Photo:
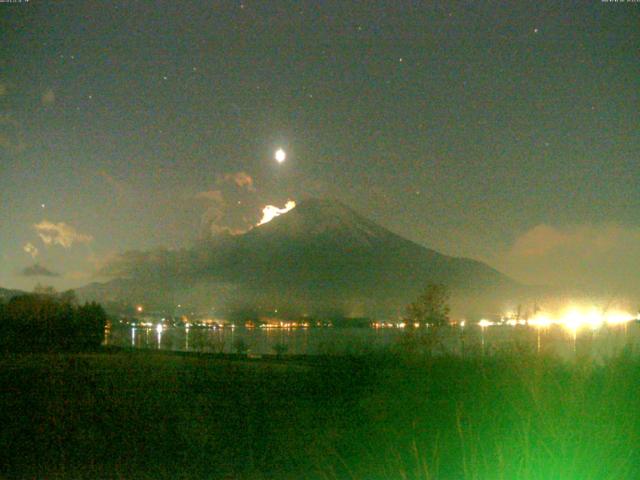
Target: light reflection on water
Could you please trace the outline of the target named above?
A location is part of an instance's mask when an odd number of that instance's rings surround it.
[[[348,328],[268,329],[224,328],[220,329],[163,327],[136,328],[116,327],[110,331],[107,343],[114,346],[214,353],[236,353],[238,343],[245,343],[249,353],[258,355],[273,354],[279,347],[285,354],[355,354],[379,351],[389,348],[400,348],[407,333],[403,329],[389,328]],[[525,326],[453,327],[445,330],[442,343],[446,352],[459,354],[473,352],[486,354],[500,349],[517,347],[536,352],[549,352],[565,357],[585,355],[601,358],[617,353],[627,346],[637,349],[640,345],[640,324],[634,323],[604,327],[596,330],[584,329],[577,331],[568,331],[558,326],[539,328]]]

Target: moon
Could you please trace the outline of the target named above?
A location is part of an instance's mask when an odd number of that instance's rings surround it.
[[[281,148],[275,152],[275,160],[279,163],[283,163],[286,159],[286,152]]]

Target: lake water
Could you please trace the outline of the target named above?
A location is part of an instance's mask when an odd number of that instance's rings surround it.
[[[220,329],[168,327],[159,328],[129,327],[115,327],[106,335],[105,344],[126,347],[216,353],[235,353],[240,342],[245,345],[249,353],[257,355],[272,354],[279,348],[287,354],[355,354],[376,351],[401,345],[407,333],[403,328],[340,328],[336,327],[279,329],[246,328],[242,327]],[[603,326],[594,331],[586,327],[573,332],[557,325],[545,328],[499,325],[482,328],[478,326],[452,327],[445,330],[443,343],[446,351],[453,353],[472,352],[489,353],[498,349],[518,347],[538,352],[550,352],[568,359],[577,355],[587,355],[597,358],[610,356],[629,346],[637,350],[640,346],[640,324],[635,321],[623,325]]]

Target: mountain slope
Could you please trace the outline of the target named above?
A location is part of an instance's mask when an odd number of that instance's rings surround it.
[[[459,289],[512,284],[510,279],[484,264],[473,260],[446,256],[405,239],[362,217],[342,204],[318,200],[307,200],[291,211],[239,237],[227,237],[228,241],[214,249],[216,253],[213,264],[217,270],[225,270],[225,277],[262,284],[276,280],[294,287],[308,284],[332,289],[337,285],[349,285],[353,289],[365,292],[381,289],[391,291],[406,287],[406,282],[417,282],[421,286],[428,281],[438,281]]]
[[[395,312],[414,297],[429,281],[449,285],[457,297],[481,296],[517,288],[515,282],[483,263],[468,259],[446,256],[405,239],[366,219],[341,203],[311,199],[302,202],[294,209],[244,234],[219,236],[185,251],[138,252],[116,270],[128,279],[80,290],[81,296],[103,300],[106,293],[118,291],[118,295],[111,295],[111,300],[126,298],[131,301],[150,301],[146,291],[165,298],[167,304],[175,302],[190,302],[202,307],[208,304],[217,309],[256,307],[260,309],[287,309],[300,312],[337,311],[351,315],[372,315]],[[161,299],[153,298],[153,302],[163,303]]]

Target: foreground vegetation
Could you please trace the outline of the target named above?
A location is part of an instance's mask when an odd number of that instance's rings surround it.
[[[393,354],[286,361],[275,359],[257,361],[231,360],[215,356],[113,350],[99,353],[50,353],[6,355],[0,360],[0,469],[5,478],[188,478],[449,479],[640,479],[640,381],[640,357],[627,353],[598,366],[583,359],[571,364],[525,352],[505,352],[486,357],[403,357]]]
[[[20,295],[12,298],[5,304],[0,301],[0,352],[67,351],[85,351],[99,348],[103,340],[107,317],[105,312],[99,304],[93,303],[79,305],[73,292],[66,292],[62,294],[48,293],[44,294],[38,293]]]

